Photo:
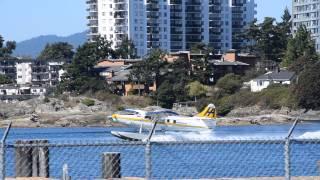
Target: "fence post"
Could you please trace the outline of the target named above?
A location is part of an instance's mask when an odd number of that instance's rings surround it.
[[[121,166],[120,153],[116,152],[110,153],[112,152],[105,152],[107,153],[103,153],[102,162],[102,178],[104,179],[117,178],[121,178]]]
[[[149,133],[148,138],[146,140],[147,144],[146,142],[145,155],[146,177],[144,177],[148,180],[152,179],[152,165],[151,148],[151,140],[152,136],[154,133],[159,117],[155,117],[154,119],[154,123],[152,128]]]
[[[68,166],[69,165],[65,164],[64,163],[63,167],[62,171],[63,169],[62,176],[62,180],[71,180],[71,176],[70,178],[68,170]]]
[[[297,117],[290,129],[286,138],[285,139],[285,144],[284,148],[285,152],[284,151],[285,159],[285,179],[287,180],[291,180],[291,175],[290,168],[291,164],[290,157],[290,139],[293,132],[296,126],[299,121],[300,116],[302,115],[300,114],[301,115]]]
[[[15,161],[16,173],[16,177],[45,177],[45,178],[49,177],[49,155],[48,140],[39,140],[23,141],[21,140],[16,142],[15,154],[15,158],[16,162]]]
[[[43,177],[48,178],[49,176],[49,149],[47,145],[48,145],[48,140],[41,140],[37,142],[41,144],[40,145],[38,148],[38,154],[39,164],[38,162],[39,167],[38,171],[39,173],[39,177]]]
[[[149,180],[151,179],[152,175],[152,167],[151,152],[151,144],[149,140],[146,145],[145,153],[145,157],[146,173],[146,179]]]
[[[16,142],[15,157],[16,163],[15,161],[16,177],[32,177],[32,147],[31,145],[32,141],[22,141],[20,140]]]
[[[6,149],[5,142],[7,138],[9,132],[12,124],[12,122],[10,122],[7,127],[5,131],[1,140],[1,144],[0,161],[0,179],[3,180],[4,180],[6,176],[6,171],[5,173],[6,169],[5,163],[6,159],[5,161]]]
[[[290,159],[290,138],[286,138],[285,141],[285,178],[286,180],[290,180],[291,179],[290,166],[291,168]]]

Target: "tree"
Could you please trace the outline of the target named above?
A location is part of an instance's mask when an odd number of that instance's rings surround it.
[[[5,42],[2,36],[0,34],[0,57],[9,57],[12,53],[14,49],[15,51],[16,46],[16,42],[14,41],[8,41],[5,43],[5,47],[4,45],[4,41]]]
[[[161,67],[160,68],[160,75],[159,77],[157,93],[153,96],[151,97],[155,100],[159,100],[163,102],[165,102],[159,95],[164,94],[166,93],[161,91],[167,91],[167,89],[165,88],[160,88],[160,86],[164,86],[163,83],[171,84],[170,85],[170,92],[172,93],[170,96],[170,102],[166,102],[167,106],[171,103],[178,101],[178,102],[190,100],[188,96],[188,93],[186,88],[185,88],[190,81],[191,80],[190,75],[191,68],[190,67],[190,62],[185,60],[184,58],[180,58],[171,63],[162,63]]]
[[[242,84],[241,76],[230,73],[232,74],[228,74],[223,77],[219,79],[216,85],[219,88],[225,93],[229,94],[233,94],[234,93],[241,88]]]
[[[159,84],[160,72],[160,68],[162,67],[165,62],[161,59],[164,59],[165,53],[159,49],[153,49],[150,53],[147,58],[146,58],[142,61],[135,64],[132,68],[132,70],[130,76],[133,77],[137,78],[139,81],[144,83],[144,87],[145,93],[149,94],[149,86],[155,82],[158,86]]]
[[[12,83],[12,80],[6,76],[1,74],[0,75],[0,84],[8,84]]]
[[[320,108],[320,80],[319,82],[320,76],[320,72],[319,70],[320,66],[320,62],[317,62],[317,63],[307,69],[304,69],[301,73],[298,79],[298,82],[295,88],[294,92],[297,99],[298,103],[299,106],[308,110],[310,109],[319,110]]]
[[[132,41],[128,39],[128,37],[127,37],[125,38],[124,38],[120,44],[116,47],[115,54],[117,58],[125,58],[129,59],[132,58],[136,58],[137,56],[136,49]]]
[[[48,44],[47,44],[38,57],[38,59],[44,60],[48,60],[65,59],[72,59],[72,58],[74,54],[73,50],[73,46],[69,44],[66,42],[56,42],[58,43]]]
[[[249,27],[245,29],[243,33],[239,35],[242,39],[247,41],[247,45],[242,49],[245,51],[252,52],[256,52],[259,51],[256,46],[257,37],[260,35],[260,31],[259,26],[257,23],[257,19],[255,19],[247,26]]]
[[[209,63],[209,57],[212,52],[213,52],[213,48],[203,43],[198,43],[193,46],[191,51],[195,53],[199,53],[203,54],[203,57],[193,59],[192,66],[194,67],[192,68],[193,76],[194,80],[197,81],[201,82],[202,84],[209,85],[210,83],[210,77],[213,70]]]
[[[167,80],[165,80],[159,87],[156,93],[156,97],[158,97],[159,103],[160,106],[166,108],[172,108],[173,103],[176,101],[174,94],[174,93],[172,86],[174,85]]]
[[[103,78],[95,71],[94,67],[99,60],[109,56],[114,51],[111,51],[111,43],[103,39],[98,39],[97,42],[86,43],[78,48],[76,53],[73,59],[71,64],[66,67],[67,72],[65,74],[59,86],[59,91],[66,91],[78,93],[84,93],[88,91],[94,91],[102,90],[106,88],[106,84]]]
[[[297,30],[296,34],[293,38],[289,39],[287,49],[284,60],[282,63],[282,66],[288,67],[292,70],[298,73],[300,73],[305,67],[310,65],[314,63],[318,60],[318,55],[317,55],[314,41],[311,37],[311,33],[309,32],[305,26],[300,26]]]
[[[287,48],[288,40],[292,37],[291,28],[292,26],[291,15],[288,9],[287,7],[284,11],[284,13],[282,16],[282,20],[279,24],[278,22],[277,25],[275,28],[276,32],[278,32],[279,36],[278,46],[280,49],[279,48],[279,53],[282,55],[280,56],[281,60],[283,60]]]
[[[248,28],[240,35],[240,38],[247,41],[247,46],[244,47],[243,50],[253,53],[259,54],[263,60],[271,60],[279,62],[283,59],[288,37],[290,37],[290,33],[291,22],[290,20],[291,16],[287,8],[282,17],[282,22],[276,23],[275,19],[270,17],[266,17],[263,22],[258,24],[256,20],[249,24]]]
[[[189,90],[188,91],[189,96],[194,97],[196,103],[197,100],[197,97],[205,95],[208,91],[208,88],[204,85],[197,81],[195,81],[190,83],[185,87]]]
[[[104,59],[112,57],[116,57],[115,52],[112,48],[112,42],[107,40],[105,37],[99,36],[95,42],[92,43],[95,44],[96,50],[96,54],[100,59]]]

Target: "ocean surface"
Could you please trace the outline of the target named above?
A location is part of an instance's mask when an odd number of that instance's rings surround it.
[[[270,125],[266,126],[229,126],[217,127],[211,135],[212,142],[206,142],[202,143],[192,142],[178,143],[170,142],[155,143],[151,145],[152,165],[152,174],[155,179],[207,178],[222,177],[235,177],[284,176],[284,145],[283,141],[278,141],[285,138],[291,125]],[[129,131],[136,132],[135,128],[118,128],[103,127],[99,128],[15,128],[11,129],[7,141],[8,145],[6,155],[6,175],[11,177],[15,176],[15,150],[12,145],[18,140],[41,139],[49,140],[50,145],[49,150],[50,177],[61,178],[63,164],[68,164],[71,177],[78,179],[93,179],[101,177],[102,155],[105,152],[121,152],[121,172],[124,177],[145,177],[145,145],[130,143],[125,141],[119,140],[111,135],[110,131]],[[317,165],[320,160],[320,142],[313,139],[320,139],[320,124],[299,124],[296,128],[293,134],[294,141],[290,144],[291,170],[292,175],[297,176],[317,176],[320,172]],[[214,141],[216,140],[230,140],[225,142]],[[5,129],[1,129],[2,135]],[[241,140],[239,141],[229,141],[231,140]]]

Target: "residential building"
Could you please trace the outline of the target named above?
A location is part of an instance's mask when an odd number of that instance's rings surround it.
[[[12,58],[8,59],[4,58],[0,60],[0,74],[6,75],[13,80],[19,85],[25,85],[29,84],[41,86],[54,86],[58,84],[64,72],[63,65],[69,61],[65,60],[51,60],[47,61],[28,59],[18,59]]]
[[[202,42],[210,45],[217,51],[224,52],[229,49],[234,48],[238,49],[244,42],[234,36],[241,32],[250,22],[254,20],[256,4],[253,0],[160,0],[162,1],[148,0],[139,1],[133,0],[88,0],[88,25],[89,29],[88,36],[89,41],[93,41],[100,35],[113,42],[114,49],[125,38],[132,40],[137,50],[138,56],[144,56],[153,48],[159,48],[169,52],[173,52],[189,50],[194,44]]]
[[[15,80],[16,78],[16,64],[15,60],[11,58],[7,58],[3,59],[1,57],[0,62],[0,73],[1,75],[5,75],[11,79]]]
[[[9,97],[12,96],[10,97],[16,96],[14,97],[20,96],[24,96],[22,95],[29,96],[38,96],[43,95],[46,93],[46,89],[45,87],[26,85],[0,85],[0,99],[4,97],[3,96]]]
[[[315,45],[318,52],[320,52],[320,35],[319,37],[320,29],[319,31],[320,25],[320,18],[319,14],[320,8],[320,1],[316,0],[293,0],[292,11],[292,29],[293,33],[296,33],[299,26],[304,25],[310,31],[312,36],[315,41],[316,45]]]
[[[32,68],[32,62],[27,60],[28,61],[17,61],[16,64],[16,74],[17,72],[16,79],[16,83],[21,85],[22,84],[31,84],[32,82],[32,74],[31,76]]]
[[[293,83],[296,77],[294,72],[292,72],[285,70],[276,70],[278,71],[269,72],[260,76],[255,79],[251,80],[250,83],[251,91],[254,92],[259,92],[268,87],[269,85],[274,84],[284,84],[288,85]]]
[[[141,61],[141,59],[134,59],[128,60],[130,59],[123,60],[119,59],[117,60],[106,60],[99,62],[95,68],[98,72],[99,72],[100,76],[104,77],[107,83],[112,87],[113,87],[113,92],[119,95],[127,96],[128,95],[132,93],[133,94],[141,94],[145,93],[145,84],[144,82],[140,82],[137,78],[133,77],[130,77],[130,73],[132,69],[132,63],[135,63]],[[156,91],[156,84],[154,81],[149,87],[149,91]],[[128,64],[126,63],[131,62]]]

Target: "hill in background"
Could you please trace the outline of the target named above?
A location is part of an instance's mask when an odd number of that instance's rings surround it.
[[[67,42],[72,45],[75,49],[80,45],[81,45],[86,42],[87,38],[86,36],[86,32],[82,32],[80,33],[72,34],[72,35],[64,37],[53,35],[46,35],[37,37],[27,40],[17,43],[17,47],[13,54],[15,56],[31,57],[33,58],[37,57],[44,48],[46,44],[50,43],[61,42]]]

